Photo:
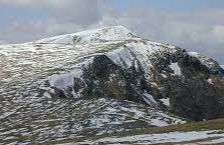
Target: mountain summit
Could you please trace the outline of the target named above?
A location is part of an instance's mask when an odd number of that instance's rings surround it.
[[[212,59],[194,52],[190,52],[175,46],[150,41],[137,36],[123,26],[114,26],[105,28],[52,37],[39,40],[32,42],[20,44],[0,45],[0,71],[1,83],[0,94],[1,98],[0,105],[2,107],[0,111],[0,135],[1,139],[11,144],[15,140],[10,140],[16,128],[24,134],[26,143],[32,143],[31,139],[35,138],[43,144],[49,144],[48,141],[65,138],[66,134],[71,138],[100,135],[108,133],[138,129],[155,126],[166,126],[172,124],[178,124],[190,120],[197,121],[206,120],[224,117],[224,70],[216,61]]]
[[[48,43],[55,44],[77,44],[96,43],[104,41],[104,42],[109,41],[121,41],[128,40],[134,38],[138,38],[126,28],[120,25],[119,26],[107,27],[99,29],[89,30],[76,33],[75,33],[64,35],[48,38],[36,41],[35,43],[45,43],[50,44]]]

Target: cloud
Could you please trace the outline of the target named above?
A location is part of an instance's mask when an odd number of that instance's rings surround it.
[[[14,1],[10,0],[0,0],[0,3],[3,4],[15,5],[26,6],[30,6],[34,7],[41,6],[48,6],[58,8],[62,8],[69,7],[73,2],[77,2],[79,0],[62,0],[64,1],[60,0],[12,0]]]
[[[0,40],[0,45],[3,44],[7,44],[7,42]]]
[[[143,37],[148,38],[155,41],[161,41],[159,42],[169,43],[185,48],[190,51],[196,51],[208,56],[212,57],[221,62],[224,63],[224,26],[224,19],[223,21],[224,14],[224,10],[216,9],[205,9],[192,12],[179,11],[178,13],[174,11],[164,11],[156,9],[134,9],[124,12],[123,14],[119,14],[115,12],[110,13],[106,16],[104,16],[100,23],[102,25],[113,25],[120,24],[124,25],[138,34]]]
[[[5,35],[0,36],[0,39],[12,42],[21,42],[33,40],[54,35],[58,35],[68,33],[72,33],[78,31],[105,26],[119,25],[123,25],[130,29],[134,32],[143,37],[156,41],[174,44],[192,51],[197,51],[201,53],[212,57],[224,63],[224,40],[223,42],[224,34],[224,9],[201,9],[190,12],[188,11],[166,11],[159,9],[155,9],[148,7],[138,9],[134,8],[127,9],[120,11],[108,5],[101,0],[25,0],[16,0],[12,1],[8,0],[0,0],[0,4],[16,5],[22,7],[34,7],[39,10],[43,10],[49,15],[49,19],[32,20],[32,19],[24,21],[16,20],[0,30],[0,33],[4,33]]]
[[[0,39],[9,41],[9,42],[13,43],[29,41],[46,37],[54,35],[58,35],[66,33],[70,33],[82,30],[90,25],[94,25],[100,21],[102,13],[100,11],[101,2],[98,0],[40,0],[0,0],[0,5],[8,5],[9,7],[13,5],[21,9],[27,9],[29,10],[34,8],[36,12],[40,11],[42,15],[44,13],[46,18],[42,19],[37,17],[34,18],[30,17],[25,19],[16,19],[9,22],[5,25],[1,26],[0,33],[4,33],[6,35],[0,35]],[[20,16],[23,17],[23,15]]]
[[[101,0],[0,0],[0,4],[11,5],[17,6],[18,7],[22,7],[26,8],[27,7],[36,8],[40,10],[46,11],[46,15],[50,15],[50,17],[56,19],[54,20],[63,21],[67,21],[82,25],[84,25],[97,22],[100,18],[101,16],[99,10],[98,12],[99,8],[101,2],[98,2]]]
[[[15,21],[9,24],[9,25],[2,29],[0,29],[0,33],[5,35],[1,35],[0,38],[0,40],[4,40],[9,42],[12,43],[18,43],[30,41],[52,36],[75,32],[82,30],[84,30],[84,27],[72,23],[64,22],[60,23],[56,20],[54,19],[53,19],[46,20],[39,20],[19,21]]]

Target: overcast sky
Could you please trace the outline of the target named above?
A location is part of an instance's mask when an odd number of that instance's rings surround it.
[[[176,45],[191,51],[197,51],[213,58],[224,64],[224,0],[0,0],[0,43],[17,43],[29,41],[51,36],[75,32],[87,29],[103,27],[104,26],[123,25],[137,34],[148,39],[160,42],[169,43]]]

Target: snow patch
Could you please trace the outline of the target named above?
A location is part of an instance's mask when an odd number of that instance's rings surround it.
[[[113,51],[106,54],[106,56],[107,56],[115,63],[122,67],[127,68],[131,67],[133,64],[134,59],[135,59],[127,48],[120,48],[122,49],[117,49]]]
[[[195,52],[189,52],[187,53],[191,56],[198,57],[199,55],[199,53]]]
[[[157,103],[153,96],[145,92],[144,94],[143,92],[143,98],[145,102],[149,105],[152,105],[157,104]]]
[[[166,75],[162,73],[161,76],[164,78],[168,78],[167,75]]]
[[[223,68],[224,70],[224,65],[220,65],[222,69]]]
[[[206,80],[208,81],[207,82],[211,84],[213,84],[213,82],[211,78],[210,78]]]
[[[168,66],[173,70],[174,74],[175,75],[179,76],[183,73],[181,73],[181,69],[179,65],[177,64],[179,63],[170,63],[172,64]]]
[[[162,120],[161,121],[158,117],[157,119],[153,119],[149,120],[152,122],[149,124],[154,125],[160,127],[164,126],[168,126],[169,125],[166,121]]]
[[[74,83],[74,77],[81,77],[82,73],[82,72],[83,71],[78,69],[74,71],[69,73],[63,74],[56,74],[50,77],[48,78],[50,79],[48,79],[51,86],[54,87],[55,87],[62,90],[67,88],[68,87],[73,85]]]
[[[170,98],[161,98],[163,99],[159,99],[162,103],[168,107],[170,106]]]

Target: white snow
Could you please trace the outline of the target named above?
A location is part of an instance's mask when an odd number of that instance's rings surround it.
[[[170,106],[170,98],[161,98],[163,99],[159,99],[162,103],[168,107]]]
[[[210,78],[206,80],[208,81],[207,82],[211,84],[213,84],[213,82],[211,78]]]
[[[162,73],[161,75],[163,78],[167,78],[167,75],[166,75]]]
[[[189,55],[193,56],[198,57],[200,54],[196,52],[188,52]]]
[[[220,65],[223,69],[224,69],[224,65]]]
[[[135,58],[134,58],[130,52],[131,51],[127,48],[125,48],[121,47],[123,48],[117,49],[106,54],[113,62],[124,68],[128,68],[132,66]]]
[[[183,73],[181,73],[181,69],[179,65],[177,64],[179,63],[170,63],[172,64],[168,66],[173,70],[174,74],[175,75],[179,76]]]
[[[153,96],[145,92],[144,94],[143,92],[143,98],[146,103],[150,105],[154,105],[157,104],[157,103]]]
[[[107,41],[118,41],[132,39],[139,39],[133,35],[133,33],[126,28],[120,25],[119,26],[107,27],[98,29],[83,31],[75,33],[58,36],[53,37],[49,38],[42,39],[35,42],[36,44],[40,43],[44,44],[48,43],[55,44],[78,44],[95,43]]]
[[[164,126],[168,126],[169,124],[165,121],[161,119],[161,120],[158,118],[154,119],[153,117],[150,121],[151,121],[150,124],[153,125],[161,127]]]
[[[50,77],[49,77],[48,81],[49,80],[50,85],[59,89],[63,89],[62,90],[67,88],[68,87],[73,85],[74,84],[73,79],[74,81],[74,77],[80,77],[82,74],[82,70],[77,69],[77,70],[74,71],[69,73],[63,74],[56,74]]]

